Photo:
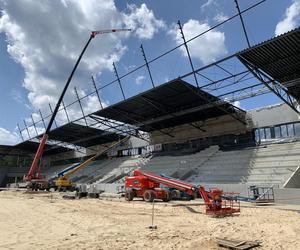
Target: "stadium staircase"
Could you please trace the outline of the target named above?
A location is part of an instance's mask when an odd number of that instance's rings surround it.
[[[219,150],[219,146],[212,146],[199,152],[193,154],[178,156],[155,156],[146,164],[140,169],[151,172],[159,174],[164,174],[176,178],[183,179],[187,179],[194,174],[197,167],[203,164]]]
[[[258,146],[241,147],[241,145],[233,147],[227,148],[216,146],[211,146],[195,153],[191,153],[183,155],[178,155],[178,152],[168,152],[168,155],[163,155],[155,154],[149,157],[136,156],[132,157],[118,157],[99,160],[80,170],[71,177],[71,181],[88,184],[121,183],[124,181],[124,176],[129,174],[133,169],[140,168],[145,171],[153,172],[159,174],[163,174],[197,184],[245,184],[254,185],[277,186],[282,187],[287,180],[296,172],[300,162],[300,141],[275,143]],[[46,175],[46,178],[50,178],[69,165],[60,165],[43,169],[42,173]],[[23,176],[29,169],[18,167],[10,167],[8,171],[8,176]]]
[[[115,183],[119,181],[123,182],[122,181],[122,178],[126,175],[127,175],[133,170],[137,168],[141,168],[141,166],[145,165],[149,161],[151,157],[144,157],[138,156],[140,157],[123,157],[112,159],[110,165],[110,171],[106,172],[106,173],[101,175],[97,180],[94,179],[90,184],[111,183]]]
[[[300,149],[300,142],[289,142],[291,143],[270,144],[268,145],[235,150],[225,151],[220,150],[204,164],[197,168],[197,173],[187,179],[190,181],[197,183],[245,183],[253,185],[282,186],[285,182],[296,170],[300,162],[300,154],[298,153]]]

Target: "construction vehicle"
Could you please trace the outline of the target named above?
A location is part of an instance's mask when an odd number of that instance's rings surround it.
[[[179,190],[175,188],[171,187],[164,187],[169,191],[170,195],[170,199],[173,200],[193,200],[195,197],[192,195],[190,195],[184,191],[183,190]],[[160,174],[160,176],[170,179],[172,179],[174,180],[175,178],[168,176],[164,174]]]
[[[161,185],[166,186],[164,187],[174,188],[180,191],[183,191],[189,195],[193,197],[200,197],[204,200],[206,208],[206,213],[213,215],[226,215],[240,212],[240,204],[239,200],[229,199],[229,197],[237,194],[233,193],[225,193],[221,190],[217,188],[213,188],[208,191],[207,192],[203,186],[196,186],[179,180],[163,177],[152,173],[146,172],[139,170],[133,170],[133,176],[126,176],[125,181],[125,199],[128,201],[132,201],[136,197],[141,198],[148,202],[153,202],[154,199],[160,199],[166,202],[170,200],[170,192],[166,189],[161,187]],[[222,199],[223,195],[227,197],[227,199]]]
[[[24,177],[23,180],[27,182],[27,188],[35,190],[39,189],[44,190],[44,189],[49,190],[50,186],[48,181],[43,178],[40,172],[40,166],[42,157],[46,143],[47,142],[49,133],[55,118],[67,89],[80,62],[82,57],[86,50],[92,39],[96,37],[96,35],[110,33],[125,31],[130,31],[130,29],[112,29],[109,30],[92,31],[88,40],[78,58],[69,76],[61,94],[58,100],[49,122],[49,123],[41,140],[39,146],[35,155],[29,171]]]
[[[80,170],[86,167],[92,163],[95,159],[106,153],[111,149],[115,147],[129,139],[129,136],[127,136],[117,142],[114,143],[104,149],[100,151],[96,154],[81,163],[74,164],[60,172],[54,182],[54,188],[60,190],[58,191],[71,190],[75,190],[75,183],[71,182],[69,179],[70,176]]]
[[[60,177],[64,176],[65,174],[73,169],[79,165],[81,163],[75,163],[62,170],[53,176],[48,180],[50,187],[54,187],[55,189],[56,190],[57,190],[57,186],[55,184],[55,180]]]
[[[57,173],[57,175],[55,176],[60,177],[65,175],[65,174],[73,169],[79,165],[81,163],[75,163],[70,166]]]

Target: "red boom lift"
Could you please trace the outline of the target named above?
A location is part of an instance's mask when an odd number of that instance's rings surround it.
[[[146,201],[151,202],[155,199],[160,199],[164,201],[170,201],[170,195],[168,190],[161,187],[161,185],[168,187],[175,188],[188,194],[194,197],[200,196],[204,201],[206,206],[206,213],[213,215],[226,215],[240,212],[240,205],[239,200],[234,200],[233,197],[237,193],[224,193],[221,189],[213,188],[208,191],[207,192],[203,186],[196,186],[177,180],[169,178],[159,176],[152,173],[147,172],[143,172],[139,170],[135,170],[133,173],[133,176],[127,176],[125,179],[125,199],[128,201],[132,201],[136,197],[142,198]],[[222,199],[222,197],[226,197],[226,199]],[[228,198],[232,196],[232,199]]]
[[[49,190],[49,183],[41,176],[40,171],[40,166],[41,160],[48,137],[51,128],[64,96],[73,76],[82,57],[87,48],[91,41],[96,35],[101,34],[111,33],[125,31],[130,31],[130,29],[112,29],[110,30],[92,31],[88,40],[77,60],[68,79],[60,96],[56,105],[45,132],[41,140],[30,169],[28,173],[23,178],[27,183],[28,188],[36,190],[40,189],[44,189]]]

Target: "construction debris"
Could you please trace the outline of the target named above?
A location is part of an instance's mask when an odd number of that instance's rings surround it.
[[[220,238],[217,238],[218,245],[226,248],[240,250],[244,250],[249,249],[260,246],[260,242],[256,241],[245,241],[241,240],[231,239],[230,240],[225,238],[224,239]]]

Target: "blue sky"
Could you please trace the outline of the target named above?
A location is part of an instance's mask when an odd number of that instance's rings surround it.
[[[111,62],[115,62],[120,76],[144,63],[139,44],[143,45],[149,60],[174,47],[182,41],[178,33],[177,20],[181,21],[186,37],[191,37],[237,13],[234,1],[223,0],[183,1],[178,0],[168,1],[100,1],[92,0],[84,1],[66,0],[42,1],[24,0],[21,5],[18,0],[0,0],[1,17],[0,22],[0,144],[15,144],[20,140],[16,127],[17,122],[23,127],[23,120],[30,124],[32,113],[35,120],[40,120],[38,109],[42,110],[43,114],[49,114],[49,102],[53,107],[79,53],[89,36],[89,30],[128,27],[134,30],[128,34],[115,34],[96,37],[92,42],[80,65],[64,100],[67,105],[75,100],[73,88],[78,87],[80,97],[85,95],[93,90],[90,76],[94,74],[98,88],[115,79]],[[299,26],[300,0],[268,0],[245,14],[244,18],[251,44],[255,44]],[[237,18],[215,30],[202,39],[197,39],[189,45],[193,61],[196,68],[246,48],[247,44],[241,27],[240,20]],[[150,65],[155,83],[157,85],[191,71],[185,52],[180,48],[162,59]],[[126,97],[134,95],[151,87],[147,72],[145,68],[123,79],[122,83]],[[239,102],[243,109],[248,109],[281,102],[270,94]],[[100,91],[102,101],[107,105],[120,101],[123,97],[116,83]],[[96,97],[92,96],[83,100],[84,109],[86,113],[94,111],[100,107]],[[73,105],[68,110],[71,117],[75,119],[81,115],[78,106]],[[231,61],[223,65],[234,71],[242,68],[237,61]],[[240,1],[240,9],[244,9],[258,2],[258,0]],[[59,124],[66,122],[65,115],[61,112],[56,119]],[[220,73],[212,70],[205,73],[213,78]],[[40,133],[43,129],[41,123],[37,124]],[[200,78],[200,85],[205,84],[205,80]],[[186,79],[193,84],[191,77]],[[35,133],[31,130],[31,136]]]

